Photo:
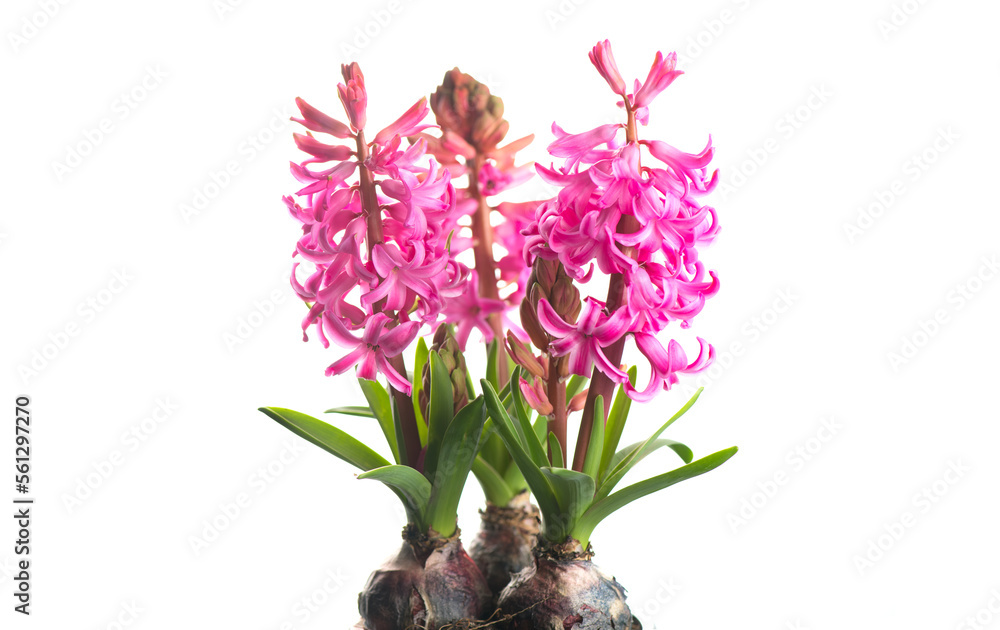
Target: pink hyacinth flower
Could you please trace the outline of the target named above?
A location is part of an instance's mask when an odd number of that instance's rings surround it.
[[[461,350],[465,350],[468,339],[473,329],[479,329],[487,343],[492,340],[494,336],[492,328],[488,320],[488,316],[494,313],[499,313],[505,311],[505,305],[503,301],[480,297],[476,289],[478,282],[476,273],[472,270],[469,274],[466,290],[459,295],[448,299],[444,302],[442,313],[446,321],[456,324],[455,336]]]
[[[327,133],[341,139],[345,139],[353,136],[348,126],[315,108],[307,103],[304,99],[296,98],[295,102],[299,109],[303,117],[302,119],[292,118],[291,121],[300,123],[308,129],[312,131]]]
[[[683,72],[675,70],[677,61],[676,53],[672,52],[665,57],[658,51],[646,80],[636,92],[632,103],[634,108],[641,108],[649,105],[656,96],[670,85]]]
[[[391,366],[388,359],[398,355],[416,338],[420,326],[419,322],[407,322],[399,325],[383,334],[386,325],[393,320],[381,313],[371,314],[366,323],[363,335],[360,339],[353,336],[338,318],[327,318],[328,332],[340,345],[354,349],[325,370],[327,376],[344,373],[357,364],[357,377],[369,380],[376,380],[379,372],[384,373],[388,381],[395,389],[408,395],[412,394],[412,387],[409,381]]]
[[[398,119],[378,132],[374,139],[374,144],[387,144],[395,136],[411,136],[436,125],[420,124],[428,114],[429,110],[426,97],[422,97]]]
[[[550,350],[553,356],[567,356],[569,373],[588,377],[595,365],[613,381],[620,383],[627,380],[627,375],[616,365],[610,362],[602,350],[617,341],[628,332],[632,320],[627,308],[623,306],[610,316],[603,314],[604,304],[596,299],[587,297],[576,325],[569,324],[562,319],[546,299],[539,300],[537,313],[539,321],[546,332],[556,338],[550,345]]]
[[[625,83],[617,67],[611,48],[610,42],[606,39],[596,45],[589,54],[590,59],[601,75],[616,94],[624,95],[626,88]]]
[[[355,130],[363,130],[366,124],[367,94],[363,75],[357,62],[342,65],[342,74],[347,84],[338,84],[338,94],[352,125]]]
[[[640,391],[635,388],[626,380],[624,386],[630,398],[640,402],[648,402],[661,390],[669,390],[671,386],[678,382],[677,373],[696,373],[708,367],[714,359],[714,348],[702,338],[697,338],[699,343],[699,356],[689,364],[685,351],[676,340],[670,340],[665,350],[654,335],[646,333],[636,333],[635,340],[640,351],[649,361],[651,368],[650,379],[645,389]]]

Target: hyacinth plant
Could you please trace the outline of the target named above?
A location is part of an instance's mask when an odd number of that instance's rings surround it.
[[[367,93],[358,64],[345,65],[338,91],[349,122],[344,124],[297,99],[307,133],[295,135],[296,144],[310,156],[291,171],[305,186],[284,202],[304,230],[295,251],[291,285],[308,307],[302,331],[347,349],[326,370],[330,376],[355,369],[368,406],[338,406],[329,412],[373,419],[383,431],[392,461],[325,421],[283,408],[261,409],[283,426],[362,470],[358,478],[380,480],[401,499],[408,519],[400,552],[372,575],[359,597],[360,627],[370,630],[490,625],[508,628],[619,628],[637,624],[625,603],[624,589],[592,564],[591,532],[603,518],[636,499],[718,467],[735,453],[735,447],[695,460],[689,447],[660,435],[696,401],[697,394],[647,440],[619,449],[631,401],[645,402],[711,362],[714,350],[700,337],[698,355],[692,362],[676,340],[663,347],[656,336],[673,322],[686,329],[719,285],[697,256],[719,231],[714,209],[698,202],[718,181],[706,171],[712,156],[711,142],[700,154],[686,154],[663,142],[639,139],[638,128],[648,121],[648,104],[678,76],[674,57],[658,54],[646,79],[628,90],[605,40],[592,49],[590,59],[620,100],[625,122],[570,135],[554,124],[549,153],[563,165],[534,168],[559,194],[544,202],[496,203],[490,198],[532,177],[532,164],[515,165],[515,154],[530,144],[532,135],[501,146],[508,129],[501,100],[467,74],[452,69],[428,101],[421,98],[394,123],[365,139]],[[476,476],[488,502],[468,556],[459,539],[457,506],[470,470]],[[637,463],[663,446],[672,449],[685,465],[620,489],[616,486]],[[464,360],[471,331],[480,330],[488,354],[486,378],[473,379]],[[648,383],[636,386],[637,367],[620,364],[629,338],[650,367]],[[609,280],[606,299],[580,296],[596,269]],[[580,429],[572,459],[567,448],[567,419],[581,411]],[[416,341],[411,373],[402,355]],[[424,123],[431,109],[438,125]],[[434,331],[430,348],[421,336]]]
[[[516,330],[524,336],[510,316],[519,309],[530,272],[523,255],[525,239],[523,232],[533,220],[538,201],[492,203],[492,198],[523,183],[534,175],[533,164],[515,164],[516,153],[532,143],[532,134],[502,145],[510,125],[504,118],[504,102],[484,84],[455,68],[447,73],[429,101],[441,133],[419,135],[428,142],[428,149],[456,180],[465,176],[466,186],[457,189],[456,200],[461,215],[469,216],[468,234],[472,244],[474,269],[468,292],[445,313],[457,323],[457,353],[451,353],[463,373],[466,369],[461,353],[466,351],[470,330],[478,328],[487,347],[487,378],[497,389],[507,386],[511,365],[503,344],[505,331]],[[470,555],[484,574],[494,594],[498,596],[513,574],[530,565],[539,526],[538,508],[529,501],[527,484],[496,432],[487,432],[472,468],[486,498],[480,529],[469,545]],[[494,253],[495,244],[503,248],[500,256]],[[494,226],[494,215],[503,219]]]
[[[485,418],[482,397],[458,406],[450,372],[440,353],[443,337],[432,351],[420,341],[416,357],[416,374],[428,373],[427,385],[418,376],[416,389],[406,369],[402,354],[425,326],[433,326],[444,316],[445,302],[465,295],[473,274],[455,258],[452,239],[459,218],[449,172],[426,154],[426,140],[403,141],[427,128],[428,102],[420,98],[401,117],[366,141],[367,89],[358,64],[343,66],[344,81],[337,88],[350,125],[338,121],[298,98],[302,119],[294,119],[308,130],[354,144],[328,144],[309,134],[294,134],[297,146],[312,157],[291,166],[293,175],[306,186],[284,201],[293,216],[303,225],[294,255],[309,264],[312,272],[300,280],[299,263],[294,264],[290,283],[310,308],[302,324],[304,333],[312,328],[325,347],[331,338],[348,351],[326,369],[329,376],[355,368],[369,407],[338,408],[330,411],[371,417],[379,423],[393,457],[391,462],[348,434],[312,416],[281,408],[262,408],[263,412],[286,428],[362,470],[358,478],[380,480],[400,498],[407,516],[403,545],[396,556],[372,574],[358,601],[363,628],[439,627],[484,615],[493,598],[484,577],[464,550],[458,537],[457,506],[476,454]],[[426,389],[426,405],[420,406],[419,389]],[[389,390],[376,381],[380,374],[385,376]]]
[[[550,155],[564,159],[561,167],[538,167],[539,175],[560,189],[557,196],[537,207],[535,220],[526,230],[525,260],[534,268],[521,310],[522,323],[541,356],[510,335],[511,354],[518,365],[507,401],[501,398],[486,379],[482,383],[492,422],[529,485],[542,513],[542,529],[533,567],[519,573],[504,590],[498,604],[516,628],[558,628],[568,619],[584,627],[623,628],[633,623],[622,587],[591,564],[590,534],[605,517],[637,499],[718,467],[736,452],[735,446],[695,461],[688,447],[659,436],[694,404],[698,393],[646,440],[618,450],[631,400],[646,402],[677,382],[680,374],[701,371],[713,360],[713,348],[699,337],[699,355],[691,362],[680,344],[672,339],[664,349],[656,335],[674,321],[685,329],[719,287],[717,279],[699,260],[698,251],[719,232],[714,209],[697,201],[713,189],[718,177],[706,170],[712,156],[711,142],[699,155],[685,154],[665,142],[640,139],[638,129],[647,123],[650,102],[679,76],[674,55],[657,54],[645,82],[636,81],[630,91],[615,64],[609,42],[603,41],[590,52],[590,60],[620,100],[626,121],[571,135],[554,124]],[[670,447],[686,462],[683,466],[617,490],[618,483],[642,459],[662,446]],[[572,464],[567,457],[567,397],[574,392],[573,380],[590,377]],[[632,338],[650,373],[648,384],[636,386],[637,369],[620,366],[626,339]],[[576,285],[590,281],[596,268],[609,277],[607,299],[581,298]],[[548,416],[549,433],[543,442],[531,428],[530,408]]]

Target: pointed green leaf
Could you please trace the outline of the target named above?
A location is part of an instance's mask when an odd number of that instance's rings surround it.
[[[327,423],[302,413],[284,408],[266,407],[258,409],[263,413],[294,433],[345,461],[364,471],[390,465],[388,461],[370,448],[346,433]]]
[[[637,458],[636,463],[653,452],[663,447],[668,447],[674,451],[685,463],[690,463],[693,459],[693,453],[690,448],[680,442],[664,438],[660,438],[653,441],[642,457]],[[615,454],[609,467],[613,470],[628,456],[639,451],[645,442],[638,442],[621,449]]]
[[[444,435],[453,418],[454,404],[453,390],[448,370],[437,352],[431,351],[429,355],[430,377],[430,387],[427,418],[428,436],[424,462],[424,472],[429,481],[434,479]]]
[[[358,479],[373,479],[381,482],[390,488],[401,500],[406,511],[409,522],[419,525],[422,529],[426,528],[426,514],[431,492],[431,485],[422,474],[408,466],[394,465],[373,469],[358,475]]]
[[[515,493],[505,481],[501,474],[479,455],[472,463],[472,472],[480,483],[488,502],[501,506],[506,505],[514,497]]]
[[[483,398],[478,397],[459,411],[448,427],[441,441],[438,464],[436,469],[428,512],[429,525],[442,536],[449,537],[453,534],[457,525],[457,508],[470,471],[476,458],[481,434],[486,416]]]
[[[417,462],[409,462],[406,440],[398,405],[393,397],[391,404],[393,427],[396,448],[394,452],[397,454],[397,462],[403,465],[412,466]]]
[[[516,466],[523,476],[536,500],[544,520],[546,513],[554,519],[558,518],[560,508],[551,485],[545,476],[527,453],[514,431],[514,424],[493,388],[486,379],[482,379],[481,384],[487,409],[500,436],[507,448]],[[561,543],[564,536],[550,538]],[[555,529],[552,534],[559,534]]]
[[[583,472],[592,478],[596,481],[599,477],[599,470],[605,442],[605,425],[603,396],[598,395],[595,400],[594,410],[595,410],[591,435],[583,465]]]
[[[532,428],[537,440],[541,442],[546,439],[548,432],[548,417],[539,415],[535,421]]]
[[[609,469],[610,458],[616,453],[631,405],[631,401],[621,385],[618,389],[607,419],[605,431],[605,443],[602,449],[603,453],[598,477],[604,477]],[[634,385],[637,377],[637,366],[632,366],[628,372],[629,381]]]
[[[578,521],[573,535],[585,545],[597,524],[613,512],[642,497],[670,486],[713,470],[725,462],[739,450],[735,446],[710,455],[676,469],[626,487],[604,498],[594,501]]]
[[[426,423],[420,403],[420,393],[423,388],[423,371],[428,359],[428,348],[425,339],[422,337],[418,339],[415,354],[413,372],[413,390],[411,396],[415,413],[418,431],[422,447],[426,446],[427,442],[427,428]]]
[[[498,358],[499,350],[497,340],[493,339],[487,346],[487,361],[486,378],[495,388],[499,388],[499,367]]]
[[[564,468],[564,461],[562,453],[562,448],[557,437],[553,432],[549,432],[548,437],[548,449],[552,467],[560,468]]]
[[[560,535],[564,529],[567,534],[574,530],[581,515],[589,508],[594,497],[595,483],[593,479],[583,473],[563,468],[554,468],[547,467],[540,469],[553,488],[560,510],[557,521]],[[543,525],[548,532],[553,520],[551,514],[547,519],[543,519]]]
[[[407,463],[401,461],[399,447],[397,443],[396,430],[389,395],[386,389],[379,382],[359,378],[358,382],[361,389],[392,451],[393,457],[396,463]],[[405,448],[401,451],[405,453]]]
[[[369,418],[374,419],[375,416],[370,407],[364,406],[343,406],[325,410],[325,413],[329,413]]]
[[[652,443],[675,421],[685,414],[697,400],[703,388],[700,388],[685,405],[668,420],[636,450],[626,455],[621,462],[607,472],[597,492],[597,498],[601,499],[607,496],[624,475],[642,458],[646,456],[650,451]]]

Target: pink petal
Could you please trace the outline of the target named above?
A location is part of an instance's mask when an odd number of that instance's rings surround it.
[[[409,136],[434,125],[428,125],[418,126],[421,121],[426,117],[429,111],[426,98],[422,97],[395,121],[377,133],[373,141],[376,144],[383,145],[389,142],[393,136]]]
[[[598,42],[589,54],[590,59],[601,75],[616,94],[624,94],[625,90],[625,83],[617,67],[611,48],[610,42],[606,39],[602,42]]]
[[[310,105],[301,98],[296,98],[295,101],[304,119],[298,119],[292,118],[292,120],[301,124],[311,130],[330,134],[336,137],[344,139],[354,137],[347,125],[327,115]]]
[[[576,328],[567,323],[556,313],[554,309],[546,299],[541,299],[538,304],[537,311],[537,315],[540,323],[545,330],[551,335],[558,337],[566,337],[572,333],[576,332]]]

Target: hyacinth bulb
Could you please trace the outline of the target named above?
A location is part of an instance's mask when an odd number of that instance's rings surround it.
[[[534,563],[516,575],[502,592],[498,603],[503,615],[509,617],[508,629],[515,630],[566,630],[575,628],[591,630],[628,630],[635,622],[626,601],[625,589],[612,577],[607,576],[590,560],[591,554],[583,550],[577,541],[571,540],[561,545],[555,546],[542,545],[536,548]]]
[[[512,576],[533,564],[532,552],[540,529],[539,509],[530,502],[528,491],[523,491],[504,506],[488,504],[485,510],[481,510],[481,528],[469,546],[469,554],[482,572],[491,590],[497,598],[510,581]]]
[[[415,528],[409,527],[404,532],[404,542],[397,555],[371,574],[364,589],[359,595],[358,605],[361,619],[355,628],[366,630],[405,630],[415,628],[434,630],[466,623],[470,624],[490,614],[493,597],[482,574],[462,546],[457,532],[452,538],[432,540],[416,534]]]

